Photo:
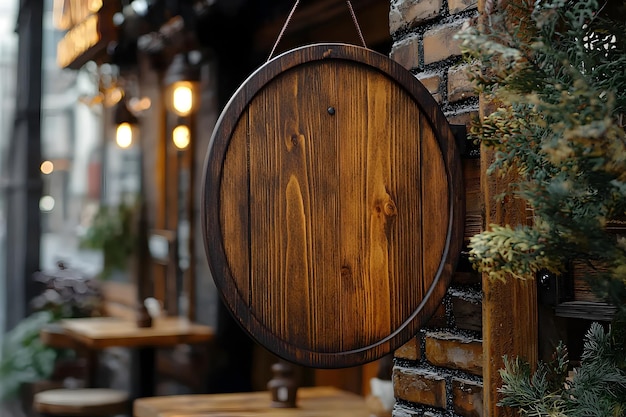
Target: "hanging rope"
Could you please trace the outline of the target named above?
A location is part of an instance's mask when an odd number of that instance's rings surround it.
[[[300,0],[296,0],[279,34],[267,59],[268,62],[273,56],[286,30],[292,19],[296,9],[300,2]],[[367,48],[365,40],[357,18],[350,0],[345,0],[360,40],[363,47]]]
[[[350,11],[351,16],[356,29],[361,42],[363,47],[367,49],[367,46],[363,35],[359,24],[355,13],[351,3],[351,1],[347,0],[346,3]]]
[[[279,43],[283,36],[285,31],[291,20],[295,11],[299,4],[299,0],[296,0],[294,5],[291,10],[281,30],[275,43],[267,60],[269,61],[272,57]]]

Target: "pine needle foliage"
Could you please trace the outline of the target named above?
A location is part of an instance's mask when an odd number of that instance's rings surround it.
[[[626,217],[626,133],[624,129],[626,106],[626,2],[611,2],[611,13],[606,13],[609,6],[596,0],[519,0],[485,15],[478,24],[460,33],[466,59],[476,63],[471,76],[479,92],[500,106],[491,114],[473,123],[470,133],[474,139],[495,150],[495,160],[488,171],[494,175],[516,174],[518,181],[511,186],[511,193],[527,202],[533,214],[533,225],[514,228],[491,225],[488,230],[472,238],[470,256],[476,268],[496,280],[504,280],[510,275],[523,279],[533,278],[540,269],[562,274],[571,260],[576,260],[603,267],[588,278],[597,294],[620,308],[619,316],[626,317],[626,237],[617,235],[609,229],[611,225],[624,224]]]
[[[540,270],[561,274],[574,261],[587,263],[593,271],[586,278],[596,295],[618,307],[609,332],[595,323],[587,333],[582,360],[572,379],[565,379],[570,365],[566,348],[560,345],[550,363],[539,363],[535,372],[519,359],[507,359],[501,373],[503,381],[501,405],[516,407],[521,416],[606,417],[626,416],[626,236],[617,232],[626,222],[626,1],[570,0],[484,0],[484,14],[476,23],[459,34],[477,91],[496,108],[493,112],[472,124],[470,136],[495,152],[489,174],[515,177],[508,193],[527,202],[533,224],[515,227],[493,225],[470,240],[470,258],[476,268],[494,280],[533,279]]]
[[[548,363],[540,362],[535,372],[531,373],[531,367],[519,359],[511,360],[505,357],[505,367],[501,372],[503,386],[500,390],[504,397],[500,404],[516,408],[522,417],[621,417],[626,415],[626,371],[618,365],[624,361],[623,353],[616,344],[618,340],[604,330],[601,325],[594,323],[589,330],[585,338],[584,351],[580,367],[576,368],[572,377],[568,378],[569,361],[567,349],[561,344],[557,347],[553,360]]]

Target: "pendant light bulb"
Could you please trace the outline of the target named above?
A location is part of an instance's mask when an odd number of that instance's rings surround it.
[[[186,116],[190,114],[193,108],[194,97],[193,96],[193,90],[190,82],[178,82],[174,87],[172,94],[172,103],[173,109],[176,114],[180,116]]]
[[[172,139],[175,146],[180,150],[184,150],[189,146],[190,142],[190,132],[189,128],[185,125],[179,125],[174,128],[172,134]]]
[[[125,149],[129,147],[132,143],[133,135],[132,128],[131,124],[127,122],[123,122],[117,126],[116,133],[116,143],[120,148]]]

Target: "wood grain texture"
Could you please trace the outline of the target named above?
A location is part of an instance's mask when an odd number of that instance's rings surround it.
[[[271,396],[268,391],[245,393],[165,396],[139,399],[134,402],[133,409],[133,417],[216,416],[249,416],[320,417],[368,417],[369,411],[363,397],[330,387],[316,387],[312,388],[300,388],[297,392],[297,408],[270,408]]]
[[[502,384],[499,372],[504,366],[502,357],[506,355],[511,358],[518,356],[534,365],[538,358],[538,317],[536,284],[534,280],[523,281],[510,276],[507,282],[492,281],[483,273],[483,355],[486,361],[483,368],[483,382],[484,386],[483,397],[485,417],[499,417],[517,415],[510,408],[496,406],[500,398],[498,391]],[[507,189],[508,184],[515,181],[514,177],[487,176],[487,169],[494,159],[493,150],[481,149],[482,175],[481,179],[487,224],[516,225],[529,223],[526,206],[523,200],[509,196],[501,201],[495,198]]]
[[[190,322],[186,318],[176,317],[163,317],[154,319],[152,327],[138,328],[135,319],[131,320],[105,317],[91,317],[87,318],[67,319],[60,321],[60,325],[68,336],[72,338],[80,345],[92,349],[102,349],[115,346],[124,347],[155,347],[174,346],[178,344],[190,344],[205,343],[213,340],[214,330],[210,327]]]
[[[498,390],[502,383],[499,372],[503,367],[503,354],[511,357],[520,356],[534,366],[538,358],[538,321],[537,292],[535,280],[523,281],[510,277],[506,283],[490,281],[484,273],[482,278],[483,298],[483,354],[486,361],[483,368],[483,391],[484,417],[501,417],[518,415],[512,409],[496,405],[500,399]],[[481,186],[485,208],[485,224],[514,225],[530,223],[526,202],[509,196],[503,200],[497,200],[496,196],[506,191],[511,183],[518,179],[513,176],[501,177],[497,175],[487,176],[487,170],[495,158],[494,151],[481,147]],[[501,103],[488,100],[481,95],[480,100],[480,113],[482,117],[496,110]],[[478,9],[481,14],[494,5],[487,0],[478,0]],[[522,5],[522,0],[504,0],[497,5],[498,9],[503,10],[509,4]],[[523,36],[530,32],[517,26],[514,29],[517,35]],[[506,10],[522,13],[526,10],[523,6],[518,8],[513,7]]]
[[[399,347],[428,319],[445,293],[462,244],[464,212],[461,165],[455,142],[446,120],[426,90],[407,70],[380,54],[352,45],[325,44],[299,48],[273,59],[254,73],[232,98],[217,123],[205,164],[203,227],[208,258],[215,281],[233,315],[252,336],[279,356],[308,366],[325,367],[351,366],[373,360]]]

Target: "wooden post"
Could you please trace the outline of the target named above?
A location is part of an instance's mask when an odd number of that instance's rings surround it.
[[[513,416],[511,410],[496,405],[499,400],[498,389],[501,385],[499,370],[503,368],[503,354],[512,357],[519,356],[532,364],[536,363],[538,353],[538,330],[536,284],[534,280],[522,281],[511,276],[506,282],[492,281],[483,273],[483,355],[485,359],[483,375],[484,392],[483,397],[485,417]],[[481,178],[486,224],[516,225],[528,222],[526,204],[522,200],[509,196],[499,202],[494,197],[504,191],[513,178],[509,177],[502,178],[495,175],[488,176],[486,172],[493,159],[493,151],[482,148],[481,153]]]
[[[503,356],[514,357],[519,356],[534,365],[538,358],[538,320],[536,284],[534,280],[522,281],[510,276],[507,282],[491,281],[484,273],[482,283],[484,296],[483,303],[483,353],[485,360],[483,371],[483,391],[484,417],[514,416],[513,410],[497,406],[499,399],[498,389],[502,383],[499,372],[503,367]],[[526,203],[520,199],[509,196],[497,201],[496,196],[507,190],[509,184],[516,180],[515,176],[487,175],[487,170],[494,160],[494,152],[481,147],[481,185],[485,214],[485,224],[512,225],[527,224],[531,221]],[[480,106],[481,117],[495,110],[495,105],[481,97]],[[478,0],[479,13],[484,13],[487,3],[493,8],[493,2],[489,0]],[[517,2],[521,0],[508,0],[497,4],[500,10],[505,3]]]

